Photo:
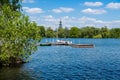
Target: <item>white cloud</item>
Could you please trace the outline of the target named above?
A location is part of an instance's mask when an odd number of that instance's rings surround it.
[[[34,3],[36,1],[32,0],[24,0],[21,2],[26,3]]]
[[[23,10],[28,13],[32,14],[43,13],[44,11],[40,8],[35,8],[23,7]]]
[[[89,6],[94,6],[99,7],[97,6],[102,6],[104,4],[101,2],[85,2],[84,5]]]
[[[80,23],[86,23],[87,21],[92,22],[90,21],[94,22],[97,20],[95,18],[91,18],[83,16],[82,18],[79,18]]]
[[[112,3],[114,2],[107,4],[106,8],[115,9],[120,9],[120,3]]]
[[[56,13],[62,13],[63,12],[68,13],[74,11],[74,9],[72,8],[61,7],[59,8],[51,10]]]
[[[109,28],[117,28],[115,27],[119,28],[120,26],[120,20],[106,21],[101,20],[94,18],[84,16],[79,18],[79,17],[65,16],[58,18],[52,16],[52,15],[48,15],[43,17],[41,16],[42,17],[37,17],[33,16],[35,17],[31,17],[29,18],[33,21],[35,21],[40,25],[42,25],[46,27],[52,27],[54,29],[58,28],[60,19],[62,20],[63,27],[69,27],[69,28],[73,26],[76,26],[80,28],[80,27],[91,26],[98,27],[99,28],[105,26],[107,26]]]
[[[51,22],[55,22],[57,20],[51,15],[46,15],[48,16],[44,16],[43,19],[44,21]]]
[[[62,11],[58,9],[53,9],[52,11],[56,13],[61,13]]]
[[[64,12],[70,12],[75,11],[73,10],[75,9],[71,8],[60,7],[60,9]]]
[[[106,11],[102,9],[94,9],[89,8],[82,10],[83,13],[92,14],[102,14],[106,13]]]
[[[99,20],[94,18],[87,17],[83,16],[84,17],[79,18],[80,25],[85,26],[89,26],[100,27],[107,26],[109,28],[120,27],[119,24],[120,26],[120,20],[108,21]]]
[[[51,15],[46,15],[48,16],[44,16],[44,18],[47,18],[50,19],[54,17]]]

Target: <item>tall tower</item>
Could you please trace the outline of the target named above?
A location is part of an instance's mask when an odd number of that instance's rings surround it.
[[[62,22],[60,18],[59,27],[60,28],[62,28]]]

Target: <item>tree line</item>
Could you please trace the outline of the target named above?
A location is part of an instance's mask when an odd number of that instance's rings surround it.
[[[92,27],[88,26],[80,28],[76,27],[71,27],[69,30],[66,26],[65,28],[59,27],[58,29],[54,30],[50,27],[46,28],[43,26],[38,26],[40,29],[40,34],[42,37],[51,38],[59,37],[60,38],[120,38],[120,28],[114,28],[110,29],[105,26],[105,27],[100,28]]]

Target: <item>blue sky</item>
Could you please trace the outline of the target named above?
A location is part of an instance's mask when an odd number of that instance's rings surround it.
[[[22,4],[24,13],[30,17],[31,21],[35,21],[38,25],[42,25],[47,27],[51,27],[55,29],[56,28],[58,27],[59,21],[61,19],[63,23],[63,27],[71,27],[76,26],[80,28],[83,27],[88,26],[92,26],[100,28],[100,27],[107,26],[109,28],[120,28],[120,0],[23,0],[23,2]]]

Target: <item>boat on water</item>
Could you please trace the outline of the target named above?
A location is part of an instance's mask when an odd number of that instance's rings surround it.
[[[52,45],[68,45],[72,44],[72,41],[62,40],[58,40],[55,42],[49,43]]]
[[[51,44],[49,43],[41,43],[40,46],[51,46]]]
[[[66,44],[72,44],[72,41],[61,40],[57,40],[56,44],[57,43]]]

